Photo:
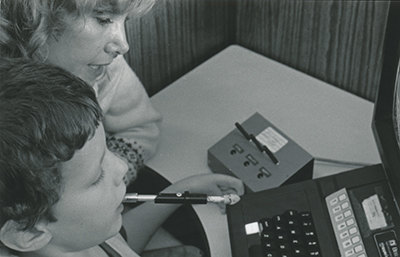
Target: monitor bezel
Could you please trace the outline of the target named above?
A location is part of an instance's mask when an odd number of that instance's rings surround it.
[[[385,37],[383,49],[383,59],[380,83],[375,103],[373,120],[372,124],[372,128],[381,159],[383,167],[395,200],[397,209],[400,213],[399,203],[400,199],[400,151],[395,129],[394,114],[394,106],[396,99],[395,95],[396,83],[400,83],[400,79],[398,75],[399,68],[400,52],[400,2],[391,1],[388,16],[385,33]]]

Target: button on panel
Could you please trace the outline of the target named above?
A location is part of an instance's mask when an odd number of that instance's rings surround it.
[[[258,161],[250,154],[249,153],[246,157],[253,165],[257,165],[258,163]]]

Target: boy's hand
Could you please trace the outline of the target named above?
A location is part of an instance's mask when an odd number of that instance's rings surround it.
[[[189,177],[181,180],[173,184],[164,190],[163,193],[172,193],[188,191],[192,193],[206,194],[210,196],[220,196],[228,194],[244,195],[244,187],[242,181],[234,177],[226,175],[220,174],[202,174]],[[226,204],[219,204],[222,213],[225,214],[226,208]]]

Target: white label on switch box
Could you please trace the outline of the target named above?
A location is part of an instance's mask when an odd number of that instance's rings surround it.
[[[288,143],[288,140],[281,135],[271,127],[266,128],[266,129],[256,136],[256,139],[261,143],[267,146],[271,152],[275,153]]]

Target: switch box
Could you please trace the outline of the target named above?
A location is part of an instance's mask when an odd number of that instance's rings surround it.
[[[208,164],[212,172],[232,175],[240,179],[244,182],[247,192],[256,192],[312,178],[314,158],[296,143],[257,112],[255,114],[245,121],[241,126],[247,133],[255,136],[258,142],[266,146],[279,162],[276,165],[267,153],[261,152],[254,142],[246,138],[237,127],[208,150]]]

